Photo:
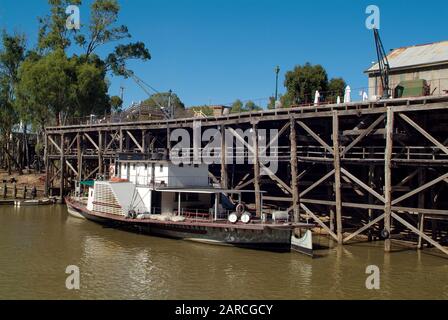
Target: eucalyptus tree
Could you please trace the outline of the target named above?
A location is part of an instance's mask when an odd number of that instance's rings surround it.
[[[26,51],[25,40],[24,36],[19,34],[10,35],[3,31],[1,37],[0,62],[0,115],[1,147],[6,157],[6,165],[8,172],[11,172],[11,162],[13,162],[21,174],[22,166],[20,160],[14,157],[10,149],[10,141],[14,126],[19,122],[20,110],[18,110],[18,106],[15,89],[19,81],[18,72],[20,66],[24,59]],[[26,138],[24,145],[26,147]]]

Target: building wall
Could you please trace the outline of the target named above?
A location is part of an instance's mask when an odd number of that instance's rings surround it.
[[[208,165],[204,164],[198,165],[196,167],[193,165],[184,165],[182,168],[176,165],[170,164],[169,171],[169,187],[205,187],[209,186],[208,169]]]
[[[390,77],[390,86],[392,90],[402,81],[411,80],[423,79],[428,81],[431,89],[430,91],[435,95],[440,95],[445,94],[444,90],[448,90],[448,66],[442,66],[444,67],[430,68],[412,69],[400,71],[391,72]],[[381,81],[379,76],[369,75],[369,96],[372,97],[376,95],[381,97],[382,93]]]

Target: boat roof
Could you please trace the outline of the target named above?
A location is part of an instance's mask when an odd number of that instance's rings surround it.
[[[158,188],[154,191],[164,192],[168,192],[189,193],[195,193],[216,194],[223,193],[232,194],[252,193],[256,193],[256,191],[252,190],[248,190],[226,189],[219,188],[201,187],[164,187],[162,188]],[[261,191],[258,193],[266,193],[266,191]]]

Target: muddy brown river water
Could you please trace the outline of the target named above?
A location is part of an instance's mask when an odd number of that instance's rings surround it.
[[[413,250],[397,249],[391,254],[385,254],[381,243],[365,243],[319,250],[315,259],[293,253],[282,254],[206,245],[140,235],[103,227],[94,223],[68,216],[65,206],[49,206],[22,208],[5,207],[0,207],[0,299],[448,299],[448,259]],[[380,290],[366,290],[366,267],[374,264],[380,269]],[[68,290],[65,285],[67,276],[66,267],[70,265],[77,265],[80,271],[80,290]],[[328,245],[328,240],[319,238],[320,245]]]

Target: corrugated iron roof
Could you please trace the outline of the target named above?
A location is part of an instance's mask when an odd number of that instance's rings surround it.
[[[387,56],[391,69],[432,64],[444,62],[448,62],[448,41],[406,47],[395,49]],[[366,71],[367,72],[377,71],[379,68],[377,63]]]

